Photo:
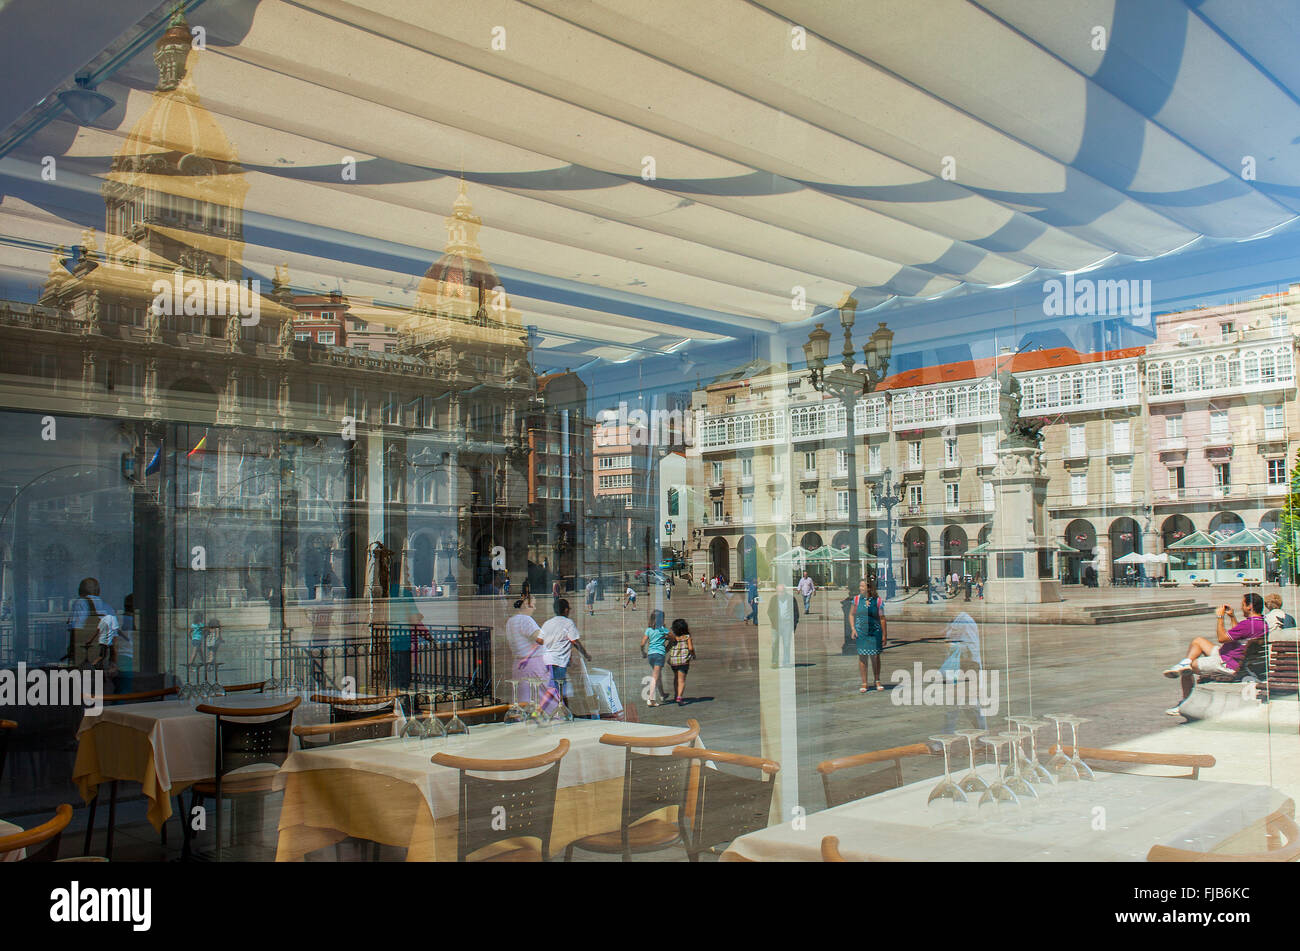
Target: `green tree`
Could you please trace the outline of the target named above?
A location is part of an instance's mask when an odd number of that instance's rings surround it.
[[[1279,562],[1279,570],[1293,583],[1300,581],[1300,452],[1298,452],[1296,464],[1291,471],[1289,491],[1280,517],[1276,549]]]

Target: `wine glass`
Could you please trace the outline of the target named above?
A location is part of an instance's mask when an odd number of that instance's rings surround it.
[[[450,698],[452,706],[452,716],[445,726],[445,734],[450,744],[463,745],[469,734],[469,727],[458,715],[458,703],[462,698],[460,693],[453,692]]]
[[[535,675],[530,675],[526,680],[529,697],[525,711],[527,715],[526,726],[527,732],[534,733],[539,729],[543,719],[543,706],[541,702],[544,688],[542,679]]]
[[[1006,734],[981,736],[981,741],[991,748],[994,762],[994,780],[984,792],[978,802],[978,806],[983,813],[983,807],[991,805],[993,812],[1000,812],[1019,805],[1019,798],[1003,781],[1000,763],[999,750],[1009,745],[1010,740]]]
[[[978,775],[974,761],[973,745],[975,740],[987,734],[987,730],[972,728],[968,728],[955,731],[959,736],[963,736],[967,739],[969,758],[969,772],[960,780],[959,785],[963,792],[970,794],[982,794],[989,789],[989,784]]]
[[[1021,766],[1021,761],[1024,757],[1020,745],[1024,733],[1016,733],[1006,732],[998,735],[1007,739],[1011,746],[1008,765],[1003,780],[1004,785],[1013,792],[1020,799],[1038,799],[1038,793],[1025,778]]]
[[[1057,740],[1055,750],[1049,760],[1047,766],[1059,783],[1077,781],[1081,778],[1078,771],[1073,765],[1071,758],[1064,753],[1061,741],[1061,724],[1069,719],[1069,715],[1046,715],[1047,719],[1053,721],[1056,726]]]
[[[1089,721],[1085,718],[1074,716],[1068,716],[1062,719],[1071,727],[1073,754],[1071,762],[1078,774],[1080,780],[1089,781],[1095,781],[1095,774],[1081,758],[1078,751],[1077,734],[1077,727]]]
[[[1023,724],[1028,734],[1030,746],[1030,753],[1028,761],[1026,779],[1031,782],[1051,786],[1054,782],[1054,777],[1039,761],[1036,746],[1036,735],[1037,731],[1048,724],[1046,720],[1035,718],[1025,718]]]
[[[521,724],[526,722],[527,714],[519,702],[518,680],[509,679],[504,681],[511,689],[511,703],[503,718],[504,722],[510,724]]]
[[[968,801],[966,794],[952,779],[949,764],[949,746],[962,737],[954,734],[938,734],[928,738],[942,745],[944,761],[944,777],[931,791],[927,800],[927,805],[931,805],[937,801],[947,803],[951,805],[963,804]]]

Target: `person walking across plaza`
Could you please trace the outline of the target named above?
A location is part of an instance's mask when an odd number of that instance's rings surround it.
[[[711,597],[716,599],[719,583],[719,579],[716,574],[709,579],[709,588]]]
[[[750,611],[744,620],[751,622],[756,626],[758,625],[758,607],[759,597],[757,581],[751,577],[746,583],[746,603]]]
[[[860,693],[868,693],[868,658],[872,664],[875,689],[879,691],[883,689],[880,680],[880,654],[886,644],[887,630],[882,599],[878,595],[874,582],[864,579],[859,583],[859,593],[854,599],[852,607],[861,680]]]
[[[678,618],[673,622],[670,632],[667,659],[674,672],[676,695],[676,702],[680,706],[685,704],[684,690],[690,663],[696,656],[691,635],[686,620]]]
[[[651,669],[651,687],[648,705],[654,707],[670,699],[667,691],[662,688],[660,678],[662,670],[666,663],[667,647],[670,632],[664,623],[665,619],[664,612],[660,610],[654,610],[650,613],[649,624],[643,635],[640,645],[643,657],[647,659]]]
[[[543,646],[544,660],[550,671],[550,685],[558,703],[564,703],[565,690],[572,649],[576,647],[578,651],[587,662],[591,664],[591,658],[580,640],[580,634],[577,627],[569,617],[570,605],[567,599],[560,598],[555,603],[556,614],[541,627],[535,640]]]
[[[637,596],[636,592],[632,586],[629,583],[625,591],[625,600],[623,606],[625,610],[629,607],[635,607]]]
[[[594,616],[594,607],[597,591],[597,583],[594,577],[590,579],[585,587],[585,593],[586,605],[589,616]]]
[[[768,615],[772,630],[771,668],[775,669],[779,666],[788,667],[793,665],[793,641],[800,615],[797,599],[788,590],[784,583],[778,582],[773,596],[768,605]]]
[[[803,600],[803,611],[806,616],[811,613],[811,599],[816,590],[816,585],[806,569],[798,583],[798,590]]]

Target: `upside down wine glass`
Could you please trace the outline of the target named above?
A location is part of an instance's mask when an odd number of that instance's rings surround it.
[[[942,779],[931,791],[927,800],[927,805],[932,805],[937,802],[945,803],[950,808],[968,801],[966,794],[952,779],[949,762],[949,748],[951,744],[961,738],[954,734],[938,734],[928,738],[942,745],[944,760],[944,775]]]
[[[989,789],[989,784],[978,775],[974,760],[974,743],[976,739],[985,736],[988,731],[982,729],[968,728],[955,731],[958,735],[966,738],[968,746],[969,762],[969,770],[959,783],[959,787],[967,794],[982,794]]]
[[[462,699],[462,695],[458,691],[451,694],[452,718],[447,722],[445,731],[449,744],[453,743],[458,746],[463,745],[469,734],[469,726],[458,716],[458,702]]]
[[[1073,754],[1071,762],[1078,774],[1080,780],[1095,781],[1095,774],[1080,757],[1078,749],[1077,736],[1077,727],[1089,721],[1085,718],[1074,716],[1069,716],[1062,719],[1071,727]]]
[[[1030,782],[1049,786],[1054,783],[1054,776],[1039,762],[1036,745],[1036,734],[1039,729],[1048,725],[1046,720],[1026,717],[1023,724],[1028,735],[1030,750],[1028,761],[1026,779]]]
[[[1015,793],[1003,782],[999,751],[1010,744],[1010,740],[1006,734],[982,736],[981,741],[991,748],[994,762],[994,779],[979,799],[978,805],[982,813],[985,806],[993,806],[991,811],[999,813],[1019,805],[1019,800]]]
[[[509,679],[504,682],[509,685],[511,690],[511,703],[503,718],[504,722],[510,724],[524,724],[527,719],[527,714],[519,702],[518,679]]]
[[[1078,781],[1080,776],[1070,757],[1065,754],[1062,744],[1061,729],[1062,723],[1069,720],[1069,715],[1048,715],[1047,719],[1056,723],[1056,747],[1047,764],[1047,768],[1056,778],[1058,783]]]

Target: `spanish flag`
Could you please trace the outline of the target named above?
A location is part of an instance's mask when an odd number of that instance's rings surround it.
[[[205,432],[202,438],[198,442],[187,454],[187,458],[191,457],[197,453],[205,451],[206,447],[206,443],[207,433]]]

